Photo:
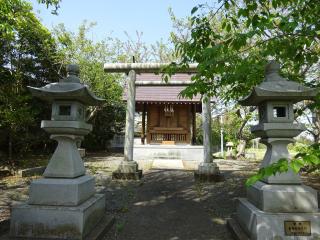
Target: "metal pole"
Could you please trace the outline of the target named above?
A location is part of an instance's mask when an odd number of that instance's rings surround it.
[[[220,136],[221,140],[220,138],[221,142],[220,140],[221,144],[221,156],[223,159],[224,153],[224,148],[223,133],[223,115],[221,115],[220,118],[221,129],[220,130]]]

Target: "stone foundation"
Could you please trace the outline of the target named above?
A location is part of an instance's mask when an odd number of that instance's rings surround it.
[[[198,171],[197,169],[194,173],[194,176],[196,181],[207,182],[216,182],[223,181],[224,179],[222,175],[221,175],[218,167],[216,163],[212,162],[201,162],[198,166]]]
[[[308,186],[302,185],[277,185],[267,184],[263,182],[259,181],[257,183],[247,189],[247,197],[249,202],[250,202],[263,211],[270,212],[305,212],[318,212],[318,206],[317,191]]]
[[[30,186],[29,195],[29,204],[42,205],[67,206],[76,206],[82,203],[91,197],[95,192],[94,184],[95,185],[94,177],[87,175],[73,179],[49,178],[38,179],[33,181]]]
[[[112,177],[112,179],[131,180],[138,180],[142,178],[142,170],[140,170],[139,171],[137,162],[133,161],[122,161],[119,166],[117,170],[113,172]]]
[[[98,223],[104,214],[105,204],[105,195],[97,194],[78,206],[55,206],[35,205],[23,204],[12,208],[10,232],[10,236],[19,237],[25,239],[31,238],[34,239],[40,238],[49,239],[66,239],[83,240]]]
[[[272,213],[261,211],[246,199],[239,199],[239,203],[235,217],[235,220],[240,224],[241,228],[251,240],[265,240],[269,239],[274,240],[276,239],[287,240],[299,239],[304,240],[311,240],[320,239],[320,212],[312,213]],[[304,235],[302,234],[294,236],[290,236],[286,234],[284,225],[286,221],[306,221],[310,222],[311,231],[309,236],[308,232]]]

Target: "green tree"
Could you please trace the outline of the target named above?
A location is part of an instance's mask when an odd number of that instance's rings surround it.
[[[88,84],[95,93],[106,100],[104,105],[100,107],[94,107],[90,109],[88,116],[89,121],[93,123],[93,132],[85,139],[84,143],[88,148],[105,149],[109,140],[113,137],[114,133],[121,131],[124,125],[125,116],[124,105],[122,101],[122,95],[125,84],[123,75],[119,74],[106,74],[103,70],[103,64],[107,62],[132,62],[133,58],[138,62],[148,62],[152,61],[157,62],[162,61],[166,62],[173,61],[173,51],[161,40],[153,44],[148,44],[143,41],[143,33],[138,31],[134,37],[125,32],[127,39],[123,40],[109,36],[104,40],[94,42],[88,37],[88,33],[93,29],[96,23],[89,23],[85,21],[79,28],[76,33],[68,31],[63,24],[56,26],[53,31],[59,50],[59,65],[62,66],[69,63],[77,63],[80,67],[80,78],[87,84]]]
[[[253,119],[254,113],[255,108],[246,107],[242,107],[236,104],[235,106],[228,110],[223,114],[223,125],[225,140],[225,142],[232,142],[237,145],[237,158],[245,158],[245,149],[249,140],[251,140],[255,137],[251,134],[249,124],[247,123]]]
[[[56,15],[59,13],[57,12],[60,7],[60,4],[61,0],[38,0],[38,3],[45,4],[47,8],[52,7],[53,7],[53,11],[52,9],[51,13]]]
[[[0,0],[0,73],[1,77],[0,84],[0,131],[5,136],[4,140],[1,144],[1,149],[7,152],[10,161],[12,158],[13,153],[18,154],[28,150],[44,139],[38,137],[38,141],[34,141],[36,138],[34,132],[35,125],[39,125],[39,116],[46,114],[47,107],[41,108],[42,104],[37,101],[32,99],[26,88],[27,85],[38,86],[53,81],[57,76],[57,66],[54,64],[55,60],[55,43],[49,31],[41,24],[32,11],[31,5],[25,1],[21,0]]]
[[[89,122],[93,123],[93,130],[85,139],[84,144],[87,148],[97,150],[106,148],[109,141],[115,133],[120,131],[124,125],[124,106],[122,102],[123,79],[120,74],[105,74],[103,68],[103,64],[107,62],[113,62],[123,57],[119,52],[115,41],[105,40],[94,42],[88,37],[88,34],[96,24],[84,22],[78,29],[76,33],[68,31],[63,24],[56,26],[53,31],[58,47],[59,57],[58,62],[61,67],[61,74],[63,74],[63,66],[70,63],[78,64],[80,68],[80,77],[83,82],[88,85],[94,93],[105,100],[103,105],[89,108],[87,116]]]
[[[307,85],[315,87],[319,86],[319,56],[320,22],[318,18],[320,11],[320,5],[318,1],[286,0],[241,0],[227,0],[218,2],[213,8],[207,5],[200,5],[193,8],[191,12],[191,31],[190,38],[186,41],[178,41],[175,45],[177,55],[181,56],[181,63],[172,65],[173,71],[176,67],[185,68],[189,63],[198,62],[198,72],[193,79],[193,84],[184,90],[182,95],[191,97],[199,93],[206,93],[210,96],[219,96],[226,101],[237,100],[248,94],[251,89],[263,79],[264,67],[269,59],[275,59],[281,63],[283,67],[282,74],[292,80],[301,82]],[[312,151],[317,155],[318,145],[305,155],[300,155],[290,163],[282,160],[279,165],[262,170],[263,174],[271,174],[288,169],[289,164],[296,172],[305,165],[319,164],[320,159],[306,157],[312,155]],[[320,104],[313,104],[309,108],[317,108]]]

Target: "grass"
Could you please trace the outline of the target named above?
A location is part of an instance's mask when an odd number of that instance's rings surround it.
[[[122,232],[125,226],[125,222],[118,222],[120,223],[116,223],[115,227],[116,231],[116,235],[121,232]]]
[[[256,156],[256,160],[262,160],[265,154],[266,150],[266,148],[255,149],[253,148],[247,148],[246,151],[246,153],[254,153]],[[298,153],[292,150],[289,150],[289,154],[292,156],[294,156]]]
[[[11,162],[15,164],[11,165],[9,165],[9,163],[0,162],[2,166],[0,168],[4,168],[4,169],[8,168],[9,169],[13,172],[16,172],[22,169],[32,168],[35,167],[46,166],[48,163],[51,156],[49,155],[34,155],[30,154],[32,155],[27,155],[22,157],[18,157],[14,158]]]
[[[256,157],[256,160],[262,160],[265,154],[266,150],[266,148],[260,149],[248,148],[247,150],[246,148],[246,153],[254,153]]]

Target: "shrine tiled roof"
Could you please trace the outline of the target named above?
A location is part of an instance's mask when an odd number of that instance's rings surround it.
[[[155,74],[146,73],[142,74],[136,74],[136,102],[166,102],[189,103],[201,103],[201,97],[199,94],[191,99],[187,98],[183,98],[179,95],[182,90],[186,88],[186,87],[191,81],[192,75],[188,74],[176,74],[172,76],[168,83],[162,81],[162,77],[161,74],[157,75]],[[126,94],[126,90],[125,90],[123,98],[125,100],[127,99]]]
[[[173,86],[167,85],[169,86],[136,86],[136,102],[191,102],[199,102],[201,101],[201,97],[202,96],[198,95],[192,99],[187,98],[183,98],[179,96],[180,92],[187,86]]]

